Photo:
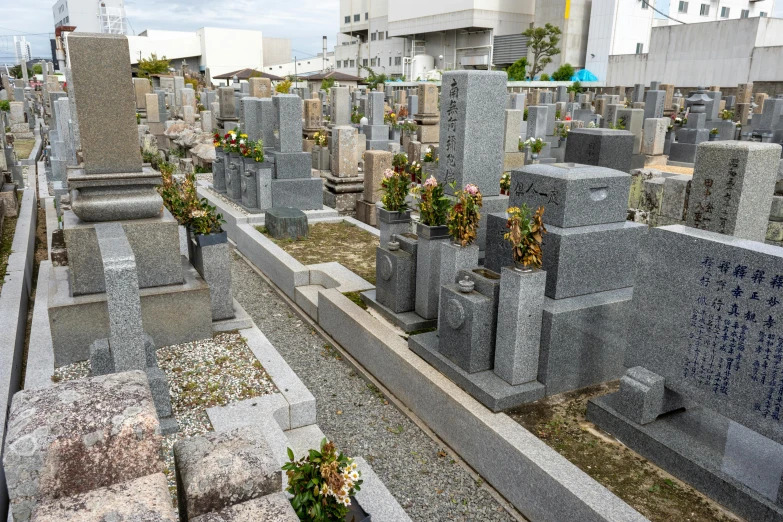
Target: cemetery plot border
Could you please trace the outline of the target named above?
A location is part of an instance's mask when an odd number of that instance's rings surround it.
[[[28,188],[24,189],[14,234],[11,254],[8,260],[4,284],[0,290],[0,368],[0,433],[4,439],[9,401],[14,393],[20,389],[24,346],[29,300],[32,287],[32,282],[37,214],[37,196],[35,186],[35,174],[28,174]],[[0,511],[4,511],[8,504],[7,492],[4,472],[0,469]]]

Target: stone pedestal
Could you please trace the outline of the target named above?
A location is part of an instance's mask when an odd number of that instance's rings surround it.
[[[396,242],[386,244],[376,249],[376,297],[378,302],[396,314],[412,311],[415,305],[416,255],[401,248],[401,244]]]
[[[215,151],[216,157],[212,164],[213,183],[213,187],[217,192],[226,193],[226,173],[225,173],[227,161],[227,153],[221,148],[216,148]]]
[[[465,270],[469,271],[479,266],[479,248],[476,244],[470,245],[464,247],[450,242],[445,242],[440,245],[440,268],[439,272],[441,285],[454,283],[457,273],[461,270]]]
[[[503,305],[499,307],[497,321],[497,338],[495,346],[494,372],[509,384],[516,385],[533,381],[537,379],[542,315],[546,274],[540,270],[534,270],[530,272],[522,272],[510,267],[503,267],[501,273],[499,302]]]
[[[210,298],[212,313],[212,321],[218,321],[233,318],[235,314],[233,308],[233,300],[230,251],[226,232],[207,235],[195,235],[189,232],[188,237],[191,262],[210,288]]]
[[[493,296],[486,296],[477,291],[463,292],[459,285],[451,283],[441,286],[439,316],[438,320],[439,352],[470,374],[491,369],[494,362],[494,345],[492,337],[492,330],[496,317],[496,308]]]
[[[269,233],[273,238],[280,239],[290,239],[294,240],[307,237],[308,233],[308,223],[306,214],[300,210],[293,208],[274,207],[268,210],[265,217],[265,225]]]
[[[419,241],[417,257],[416,286],[416,297],[415,310],[418,315],[426,319],[434,319],[438,317],[438,310],[441,278],[440,267],[442,245],[450,241],[447,229],[443,227],[429,227],[419,224],[417,230]]]

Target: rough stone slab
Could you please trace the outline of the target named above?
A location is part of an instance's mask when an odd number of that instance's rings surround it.
[[[272,197],[272,204],[276,207],[290,207],[297,208],[301,210],[321,210],[323,207],[323,180],[318,178],[310,178],[308,179],[276,179],[271,181]]]
[[[185,521],[203,514],[220,510],[242,502],[279,492],[282,487],[282,472],[261,430],[250,424],[230,431],[214,432],[178,441],[174,446],[180,517]]]
[[[473,373],[469,373],[439,351],[439,338],[437,332],[430,332],[409,337],[408,343],[411,350],[493,412],[498,412],[537,400],[543,397],[545,393],[545,388],[541,383],[534,381],[515,386],[510,385],[491,370],[486,370]]]
[[[77,495],[51,501],[40,505],[35,511],[31,519],[32,522],[101,522],[111,520],[117,522],[178,522],[177,517],[172,506],[165,475],[161,473],[155,474]]]
[[[267,210],[265,214],[265,225],[271,236],[278,239],[290,239],[294,240],[307,237],[309,232],[307,218],[304,212],[295,208],[283,207],[274,207]]]
[[[672,413],[650,424],[640,425],[623,416],[616,408],[619,392],[590,400],[587,407],[587,419],[615,437],[634,451],[726,507],[732,512],[746,520],[783,521],[783,508],[754,488],[767,490],[767,495],[777,494],[783,464],[780,446],[728,419],[715,410],[698,407]],[[735,445],[737,440],[745,447],[745,451]],[[747,449],[756,453],[749,455]]]
[[[230,403],[225,406],[207,408],[207,414],[215,431],[230,431],[236,428],[253,424],[263,424],[271,419],[281,431],[290,429],[289,405],[281,393],[276,393]]]
[[[625,352],[633,289],[622,289],[557,300],[545,298],[542,326],[538,380],[546,385],[546,391],[549,396],[618,379],[625,373],[623,358]]]
[[[3,461],[15,520],[19,522],[29,520],[32,510],[42,501],[75,495],[155,473],[162,469],[160,458],[160,427],[145,374],[141,370],[67,382],[50,388],[20,392],[15,395],[10,409]]]
[[[276,493],[231,506],[218,512],[208,513],[191,519],[192,522],[257,522],[261,521],[288,522],[299,522],[299,518],[296,514],[285,494],[281,493]]]
[[[25,373],[24,389],[29,390],[49,387],[53,385],[51,378],[54,371],[54,356],[51,333],[49,326],[48,310],[47,306],[48,298],[49,278],[52,265],[50,261],[46,260],[40,263],[38,275],[38,282],[34,306]]]

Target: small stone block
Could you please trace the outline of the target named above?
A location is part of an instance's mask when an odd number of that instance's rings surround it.
[[[461,292],[458,285],[450,284],[441,286],[439,322],[439,351],[468,373],[474,373],[492,368],[494,361],[494,347],[491,334],[494,323],[494,303],[492,299],[475,291],[468,293]]]
[[[28,521],[37,504],[50,500],[77,495],[162,471],[160,456],[161,440],[158,418],[144,371],[132,371],[71,381],[47,388],[21,391],[14,395],[9,414],[3,461],[13,516],[17,522]]]
[[[250,425],[223,432],[213,432],[179,441],[174,446],[174,452],[178,490],[180,520],[186,521],[207,513],[218,511],[243,502],[279,492],[282,488],[282,474],[279,464],[263,434],[263,430],[259,426]]]
[[[308,235],[308,224],[306,214],[300,210],[293,208],[283,208],[277,207],[267,210],[265,218],[265,226],[272,237],[278,239],[293,239],[306,238]]]
[[[626,173],[630,172],[634,141],[634,135],[629,131],[605,129],[578,128],[571,131],[568,138],[565,155],[565,162],[599,166],[610,168]]]

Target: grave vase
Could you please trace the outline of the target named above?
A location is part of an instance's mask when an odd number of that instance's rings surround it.
[[[312,154],[313,160],[312,165],[316,170],[325,171],[329,171],[331,166],[330,163],[330,156],[328,147],[313,146]]]
[[[244,158],[244,164],[243,173],[240,178],[241,194],[241,204],[248,209],[258,209],[258,191],[257,168],[259,164],[252,158]]]
[[[227,196],[234,201],[241,201],[241,179],[244,172],[244,158],[238,153],[232,153],[231,166],[231,183],[229,184],[227,178]]]
[[[390,135],[391,140],[396,143],[400,143],[401,133],[401,129],[399,128],[392,127]]]
[[[393,234],[402,234],[410,231],[411,221],[411,210],[395,211],[389,211],[381,206],[377,206],[377,220],[380,231],[380,244],[385,245],[390,241]]]
[[[720,136],[719,134],[712,134],[712,132],[709,136],[709,140],[710,142],[717,141]]]
[[[228,319],[234,317],[233,298],[231,286],[230,253],[227,235],[225,231],[207,234],[198,234],[188,229],[188,250],[191,263],[209,286],[213,321]]]
[[[422,178],[424,180],[428,179],[431,176],[435,177],[437,173],[437,166],[438,164],[433,161],[431,162],[422,162],[422,167],[423,171]]]

